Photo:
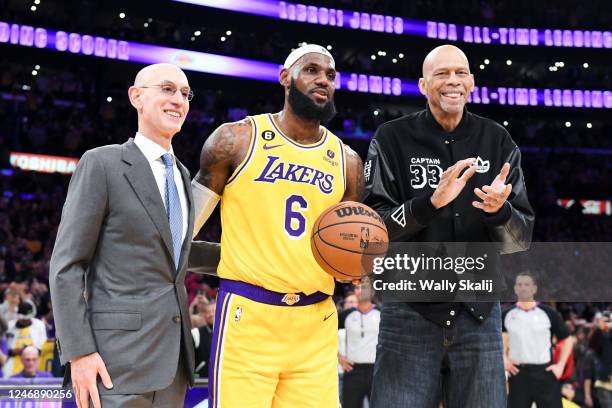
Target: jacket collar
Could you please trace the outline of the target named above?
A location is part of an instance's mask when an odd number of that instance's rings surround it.
[[[435,133],[436,136],[440,136],[444,139],[450,139],[459,140],[469,136],[469,130],[472,119],[472,114],[466,109],[468,108],[464,106],[463,114],[461,120],[456,128],[448,133],[438,122],[431,111],[428,103],[426,103],[425,117],[427,122]]]

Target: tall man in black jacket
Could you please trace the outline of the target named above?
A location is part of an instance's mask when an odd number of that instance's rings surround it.
[[[366,187],[364,202],[379,212],[385,220],[392,242],[498,242],[501,254],[528,249],[535,217],[527,198],[520,162],[520,151],[506,130],[496,123],[468,112],[464,105],[475,84],[465,54],[457,47],[446,45],[436,48],[428,54],[423,63],[423,76],[419,81],[420,90],[427,98],[427,108],[381,125],[371,143],[364,169]],[[372,408],[432,408],[442,397],[446,408],[502,408],[506,406],[500,312],[499,303],[386,303],[382,310],[379,344],[375,363]]]

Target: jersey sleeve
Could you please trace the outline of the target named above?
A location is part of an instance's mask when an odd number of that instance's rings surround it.
[[[570,335],[569,329],[563,320],[561,316],[557,311],[546,305],[540,305],[540,307],[547,315],[550,321],[551,325],[551,333],[556,337],[558,341],[562,340],[566,338]]]

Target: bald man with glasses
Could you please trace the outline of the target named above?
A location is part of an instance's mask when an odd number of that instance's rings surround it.
[[[83,155],[71,180],[50,265],[50,284],[57,329],[58,346],[62,364],[71,364],[65,378],[71,379],[78,407],[178,407],[182,406],[188,384],[193,384],[194,356],[186,290],[184,283],[194,221],[189,172],[174,156],[172,141],[184,123],[193,94],[183,70],[172,64],[155,64],[141,69],[128,91],[129,100],[138,113],[138,132],[124,144],[98,147]]]

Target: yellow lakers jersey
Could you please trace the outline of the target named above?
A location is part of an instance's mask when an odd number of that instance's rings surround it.
[[[319,291],[330,294],[334,292],[334,279],[317,264],[311,251],[310,242],[311,231],[315,220],[324,210],[341,201],[346,187],[344,148],[340,139],[324,128],[321,139],[316,143],[308,145],[298,144],[281,131],[271,114],[248,117],[252,128],[251,140],[247,155],[228,180],[221,199],[221,219],[222,223],[221,256],[218,273],[221,278],[242,281],[281,293],[292,293],[301,292],[309,294]]]

